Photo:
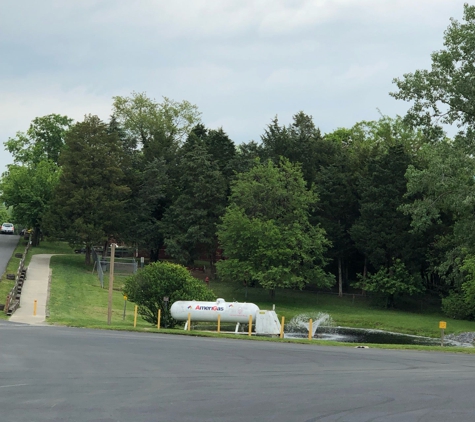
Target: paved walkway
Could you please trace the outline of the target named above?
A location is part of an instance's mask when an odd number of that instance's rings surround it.
[[[46,324],[46,307],[48,295],[48,289],[51,272],[49,264],[52,254],[39,254],[32,256],[26,275],[25,281],[22,290],[20,302],[20,308],[16,310],[10,318],[10,321],[31,324]],[[34,300],[37,300],[37,306],[36,315],[33,315],[34,309]]]

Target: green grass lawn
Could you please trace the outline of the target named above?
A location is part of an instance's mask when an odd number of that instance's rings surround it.
[[[342,298],[334,295],[292,290],[277,290],[275,299],[271,301],[268,292],[258,288],[250,288],[246,291],[243,287],[212,280],[210,286],[217,296],[229,301],[244,301],[256,303],[261,309],[272,309],[273,304],[279,317],[285,316],[286,321],[296,315],[303,313],[314,314],[318,312],[328,312],[333,318],[336,325],[349,327],[374,328],[403,333],[439,337],[438,321],[447,321],[447,334],[468,331],[475,331],[475,322],[468,321],[448,320],[436,308],[422,312],[407,312],[395,310],[388,310],[374,307],[368,299],[359,297],[354,298],[346,296]],[[39,253],[65,253],[51,258],[52,276],[48,322],[55,324],[81,327],[123,329],[129,330],[133,329],[133,320],[134,304],[126,301],[126,317],[123,321],[124,300],[121,290],[124,280],[124,276],[116,275],[114,282],[112,324],[107,326],[108,284],[108,274],[105,275],[103,290],[96,273],[92,273],[92,266],[86,266],[84,254],[71,254],[71,249],[66,244],[42,242],[41,247],[33,248],[29,255]],[[156,328],[139,317],[137,321],[137,329],[155,332]],[[182,329],[161,331],[166,332],[184,334]],[[427,346],[411,346],[406,348],[427,350]],[[394,349],[402,346],[389,346]],[[197,335],[197,331],[190,334]]]
[[[51,257],[52,276],[50,292],[49,313],[48,322],[80,327],[107,327],[108,291],[109,278],[107,273],[104,279],[104,288],[102,288],[96,273],[92,273],[92,266],[86,266],[84,254],[76,255],[60,255]],[[133,327],[134,313],[134,304],[124,300],[121,290],[123,282],[123,277],[119,276],[114,278],[114,285],[111,327],[120,328]],[[149,327],[151,326],[138,316],[137,327]],[[123,320],[124,304],[126,309],[126,316]]]
[[[446,334],[470,331],[475,331],[475,322],[471,321],[449,320],[436,308],[422,312],[409,312],[384,309],[373,307],[369,298],[345,296],[341,298],[335,295],[318,293],[306,291],[286,290],[277,290],[274,301],[270,300],[268,292],[258,288],[248,288],[246,297],[246,289],[217,281],[211,281],[211,288],[218,296],[223,298],[227,301],[245,301],[254,303],[262,309],[271,309],[275,304],[277,315],[284,316],[287,322],[291,317],[302,313],[313,314],[323,312],[330,314],[337,326],[379,329],[408,334],[436,337],[440,336],[438,325],[440,320],[447,321],[447,327]]]

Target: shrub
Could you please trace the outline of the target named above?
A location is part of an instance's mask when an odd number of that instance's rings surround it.
[[[207,300],[211,301],[216,299],[214,293],[201,281],[191,276],[187,270],[183,266],[167,262],[156,262],[145,267],[126,280],[124,288],[124,292],[130,300],[138,305],[138,312],[146,321],[156,325],[157,321],[158,310],[161,309],[161,314],[162,322],[165,327],[173,327],[178,322],[172,318],[169,310],[172,303],[179,300]],[[164,296],[169,298],[168,304],[165,307]]]
[[[462,293],[458,293],[451,291],[448,296],[442,299],[442,310],[445,315],[451,318],[460,320],[467,319],[471,320],[474,319],[475,312],[474,305],[468,303],[465,297]]]

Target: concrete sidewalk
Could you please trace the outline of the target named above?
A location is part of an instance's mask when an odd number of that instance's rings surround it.
[[[15,322],[31,324],[46,324],[46,307],[48,296],[49,281],[51,276],[50,261],[52,254],[40,254],[32,256],[26,275],[25,281],[22,290],[20,302],[20,308],[16,310],[9,320]],[[36,315],[33,315],[34,311],[34,301],[37,300],[37,306]]]

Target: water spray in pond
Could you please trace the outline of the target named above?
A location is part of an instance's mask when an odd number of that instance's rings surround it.
[[[309,329],[309,320],[312,319],[312,331],[311,336],[314,337],[319,327],[333,327],[333,319],[329,314],[320,312],[313,314],[300,314],[292,318],[286,326],[286,332],[291,333],[300,333],[304,332],[308,333]]]

